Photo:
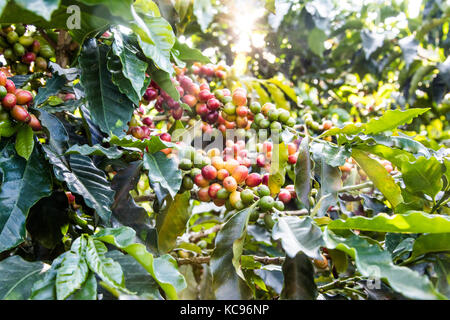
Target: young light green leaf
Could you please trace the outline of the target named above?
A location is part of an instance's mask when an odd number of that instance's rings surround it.
[[[16,150],[18,155],[19,155],[28,161],[34,148],[34,135],[33,131],[31,127],[27,125],[23,125],[25,126],[20,127],[17,133],[15,145]]]

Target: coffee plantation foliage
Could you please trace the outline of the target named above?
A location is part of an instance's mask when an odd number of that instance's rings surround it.
[[[450,259],[450,167],[449,148],[450,76],[449,41],[450,6],[443,0],[423,0],[413,13],[412,1],[256,1],[183,0],[57,1],[0,0],[0,48],[2,68],[0,74],[0,299],[74,300],[147,299],[259,299],[329,299],[352,300],[379,299],[449,299]]]

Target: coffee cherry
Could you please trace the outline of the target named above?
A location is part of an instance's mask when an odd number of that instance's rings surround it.
[[[234,191],[230,194],[229,199],[230,201],[232,206],[237,209],[238,205],[237,207],[238,202],[242,202],[241,199],[241,193],[237,191]]]
[[[285,207],[284,203],[283,202],[278,200],[279,201],[275,201],[274,206],[274,208],[280,211],[284,211]]]
[[[145,100],[149,102],[157,99],[158,95],[158,91],[154,88],[148,88],[145,93],[143,97],[144,99]]]
[[[265,196],[260,199],[258,204],[261,211],[263,212],[267,212],[271,210],[272,210],[275,201],[274,200],[271,196]]]
[[[257,102],[252,102],[250,106],[250,111],[255,115],[259,114],[261,111],[261,105]]]
[[[313,262],[316,267],[320,269],[326,269],[328,266],[328,261],[326,257],[322,254],[322,259],[314,259]]]
[[[212,111],[215,111],[219,109],[221,105],[220,101],[215,98],[211,98],[213,99],[209,99],[207,103],[208,109]]]
[[[270,194],[270,188],[269,190],[268,186],[264,185],[260,185],[257,190],[259,198],[260,197],[269,196]]]
[[[223,180],[223,185],[225,189],[229,192],[233,192],[237,190],[237,183],[235,179],[231,176],[227,177]]]
[[[5,87],[4,86],[0,86],[0,99],[3,99],[7,94],[8,93]]]
[[[209,110],[206,104],[204,103],[200,103],[196,105],[196,113],[201,116],[207,116],[209,114]]]
[[[229,172],[225,169],[219,169],[217,175],[217,179],[221,181],[222,181],[229,176]]]
[[[29,123],[28,124],[32,129],[34,131],[40,131],[42,130],[42,126],[40,122],[35,115],[31,114],[30,115],[31,118]]]
[[[209,202],[211,201],[211,197],[209,195],[209,187],[207,186],[202,188],[198,191],[198,197],[201,202]]]
[[[0,86],[1,86],[5,87],[8,79],[7,80],[7,76],[5,75],[6,74],[0,71]]]
[[[239,166],[235,168],[232,174],[232,176],[236,181],[239,184],[243,183],[246,179],[248,176],[248,169],[246,166],[240,165]]]
[[[329,120],[327,120],[322,123],[323,129],[324,130],[330,130],[333,126],[333,122]]]
[[[219,170],[224,169],[225,165],[223,160],[222,157],[218,156],[214,156],[211,160],[211,164],[219,171]]]
[[[160,138],[162,141],[171,142],[172,140],[171,135],[168,133],[162,133],[160,136]]]
[[[202,172],[203,177],[208,180],[212,180],[216,179],[217,175],[217,170],[214,166],[210,165],[206,165],[208,166],[203,167]]]
[[[186,190],[192,190],[194,185],[194,183],[191,177],[187,175],[186,174],[183,178],[182,183],[182,187]]]
[[[230,194],[230,192],[229,192],[224,188],[220,188],[222,189],[218,190],[216,195],[217,199],[226,200],[229,198]]]
[[[32,52],[36,54],[38,54],[40,50],[41,46],[39,41],[35,40],[34,40],[32,44]]]
[[[20,122],[23,122],[27,123],[31,121],[31,117],[27,110],[23,107],[19,105],[15,105],[12,109],[10,115],[16,120]]]
[[[266,116],[268,116],[270,110],[272,110],[276,108],[274,104],[270,103],[265,103],[267,104],[264,104],[261,110],[262,113]]]
[[[247,104],[247,100],[246,93],[244,90],[236,90],[233,92],[232,99],[234,100],[232,100],[235,105],[239,107],[240,106],[244,106]]]
[[[278,120],[279,121],[284,124],[287,124],[290,118],[290,112],[284,109],[282,109],[279,111]]]
[[[209,90],[201,90],[198,96],[200,101],[205,102],[206,102],[211,99],[215,97],[214,96]]]
[[[208,114],[206,119],[209,124],[213,124],[217,122],[219,115],[220,114],[216,111],[212,111],[212,112]]]
[[[7,89],[8,93],[10,93],[14,94],[16,91],[16,87],[13,81],[9,79],[6,81],[5,88]]]
[[[268,186],[269,180],[269,174],[265,174],[263,177],[263,181],[262,183],[267,186]]]
[[[258,186],[262,183],[262,179],[260,175],[257,173],[252,173],[246,178],[245,182],[248,187],[252,188]]]
[[[173,109],[172,108],[171,113],[172,117],[176,120],[180,120],[183,117],[184,111],[181,107],[177,107],[179,108]]]
[[[22,57],[22,62],[27,64],[31,64],[32,62],[36,60],[36,54],[32,52],[29,52],[25,53]]]
[[[290,155],[288,158],[288,163],[292,164],[296,164],[297,163],[298,155],[296,154],[292,154],[294,155]]]
[[[180,160],[179,167],[182,170],[191,170],[193,166],[193,164],[191,160],[185,158]]]
[[[11,44],[12,44],[16,43],[19,39],[19,35],[14,31],[10,31],[7,35],[7,41]]]
[[[285,204],[289,203],[292,199],[291,193],[287,190],[281,190],[279,194],[278,195],[278,199],[281,201]]]
[[[2,104],[5,109],[9,110],[13,108],[16,105],[17,101],[16,97],[15,95],[11,93],[7,93],[5,97],[2,100]]]
[[[37,57],[35,61],[35,65],[36,71],[37,71],[41,72],[46,70],[47,68],[47,61],[42,57]]]
[[[199,174],[194,177],[194,182],[198,187],[203,188],[209,186],[209,181],[202,175],[204,174]]]
[[[189,95],[186,95],[182,98],[183,102],[187,104],[188,106],[192,108],[196,106],[197,102],[197,98],[195,96],[191,95],[187,94]]]
[[[33,100],[33,96],[32,95],[29,91],[23,90],[17,90],[15,94],[17,100],[17,104],[22,105],[26,105],[32,101]]]
[[[240,197],[244,205],[250,205],[254,200],[254,193],[250,189],[246,189],[241,192]]]
[[[144,140],[146,136],[145,131],[141,128],[143,127],[132,127],[131,130],[131,134],[137,139]]]
[[[268,229],[270,231],[272,230],[275,224],[275,222],[270,214],[266,214],[265,216],[264,214],[264,221],[266,229]]]
[[[209,196],[213,199],[215,199],[217,196],[218,191],[222,189],[222,186],[220,184],[216,183],[213,184],[209,186],[209,190],[208,192]]]

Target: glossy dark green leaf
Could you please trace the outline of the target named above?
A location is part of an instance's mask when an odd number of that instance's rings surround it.
[[[287,217],[280,217],[273,228],[272,237],[275,240],[280,240],[284,250],[289,257],[294,258],[300,252],[302,252],[310,258],[318,259],[322,259],[321,256],[320,249],[324,244],[322,237],[322,231],[314,222],[310,217],[304,217],[302,218],[285,216]]]
[[[150,66],[150,75],[152,79],[159,87],[170,95],[174,100],[179,101],[180,99],[180,95],[178,91],[175,87],[171,79],[171,74],[163,70],[159,69],[154,66]]]
[[[125,19],[130,19],[132,18],[131,13],[131,7],[134,1],[130,0],[115,1],[99,0],[79,0],[79,2],[81,2],[87,5],[94,6],[102,5],[103,6],[107,7],[111,13],[115,16],[121,17]]]
[[[428,278],[406,267],[401,267],[393,264],[390,253],[381,249],[377,244],[371,244],[365,239],[354,234],[346,238],[336,235],[331,231],[327,229],[324,233],[324,238],[327,248],[340,250],[348,254],[355,262],[357,269],[363,276],[386,281],[396,291],[412,299],[444,299],[443,295],[437,292]]]
[[[0,168],[1,178],[0,201],[0,252],[13,248],[21,243],[25,240],[25,222],[31,207],[42,198],[50,195],[52,188],[51,174],[48,165],[43,157],[39,152],[36,145],[28,161],[19,156],[16,152],[12,143],[6,141],[0,145]]]
[[[30,297],[33,284],[41,277],[40,273],[42,272],[44,265],[42,262],[29,262],[24,260],[19,256],[12,256],[0,262],[0,300],[25,300]]]
[[[146,150],[149,154],[155,153],[164,149],[174,147],[175,144],[168,142],[163,141],[157,136],[153,136],[149,139],[141,140],[137,139],[130,135],[119,137],[113,135],[103,141],[113,145],[128,148],[137,148],[143,151]]]
[[[96,125],[98,125],[103,132],[108,134],[123,135],[128,123],[131,119],[134,108],[133,104],[126,95],[122,94],[117,87],[113,84],[110,73],[107,68],[107,61],[106,56],[109,49],[104,45],[97,45],[96,39],[90,39],[84,46],[79,59],[81,71],[81,83],[85,90],[88,103],[88,108],[91,114],[92,119]]]
[[[414,242],[413,246],[412,253],[408,261],[413,261],[417,258],[425,254],[433,252],[443,252],[450,251],[450,233],[437,233],[433,234],[427,234],[419,236]]]
[[[46,102],[49,97],[57,95],[61,90],[66,83],[66,79],[64,76],[58,75],[54,75],[53,77],[47,80],[45,87],[43,87],[39,88],[38,92],[33,102],[33,106],[38,106]]]
[[[281,294],[281,299],[290,300],[314,300],[318,295],[317,287],[314,281],[314,269],[311,261],[304,253],[299,253],[293,258],[287,257],[283,265],[284,284]]]
[[[166,199],[166,204],[161,211],[157,213],[156,220],[156,226],[158,233],[158,249],[163,253],[171,251],[176,245],[177,237],[182,235],[185,232],[187,224],[191,215],[191,209],[190,204],[191,194],[189,190],[181,194],[177,194],[172,200],[170,197]]]
[[[153,154],[145,153],[144,158],[144,167],[148,172],[150,185],[155,192],[159,202],[162,203],[167,196],[174,198],[177,193],[180,189],[182,180],[182,175],[181,170],[178,169],[178,165],[174,159],[169,159],[163,152],[158,152]]]
[[[244,275],[240,269],[239,262],[243,247],[243,239],[245,239],[248,221],[253,208],[251,207],[238,212],[232,216],[218,233],[215,242],[215,248],[211,256],[211,260],[210,264],[213,277],[213,286],[216,298],[220,300],[243,300],[250,299],[252,295],[250,288],[244,279]]]

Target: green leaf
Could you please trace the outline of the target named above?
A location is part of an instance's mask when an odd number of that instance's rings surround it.
[[[130,37],[128,37],[116,30],[114,30],[114,41],[112,45],[112,53],[121,61],[115,64],[121,68],[113,68],[112,61],[108,61],[108,67],[112,73],[112,79],[122,93],[126,94],[137,106],[147,87],[146,78],[146,72],[148,67],[148,63],[138,58],[137,54],[140,52],[136,40]]]
[[[116,262],[112,259],[105,256],[107,249],[103,243],[88,236],[87,242],[86,251],[85,255],[86,261],[90,269],[96,273],[102,280],[110,286],[125,293],[133,294],[125,288],[125,281],[123,273],[120,264]]]
[[[140,16],[133,10],[132,11],[134,20],[132,24],[132,28],[136,35],[140,46],[146,57],[154,62],[158,68],[172,75],[174,71],[170,58],[171,58],[171,50],[175,43],[175,35],[170,24],[162,17]]]
[[[65,152],[65,156],[66,155],[78,154],[86,156],[92,155],[99,156],[105,156],[109,159],[117,159],[121,158],[124,152],[116,147],[106,148],[100,145],[88,146],[90,145],[74,145]]]
[[[352,217],[345,220],[335,220],[328,224],[328,228],[331,230],[336,229],[353,229],[367,231],[401,233],[450,233],[450,217],[439,215],[431,215],[424,212],[416,211],[411,211],[404,214],[398,214],[391,216],[384,213],[380,213],[374,217],[371,218],[359,216]]]
[[[388,200],[391,204],[394,207],[403,202],[403,198],[401,194],[401,190],[392,177],[381,164],[377,161],[369,157],[367,153],[353,148],[352,156],[358,164],[364,171],[370,179],[374,184]]]
[[[299,253],[293,258],[287,256],[282,268],[284,277],[284,282],[281,294],[281,299],[290,300],[314,300],[318,295],[317,287],[314,281],[314,269],[311,261],[304,253]]]
[[[20,127],[17,133],[15,144],[15,148],[17,152],[18,155],[22,157],[26,160],[30,160],[29,159],[34,148],[34,135],[33,131],[31,127],[27,125],[23,125],[25,126]]]
[[[105,224],[109,224],[111,213],[111,207],[114,200],[114,192],[111,188],[109,183],[103,171],[97,168],[89,157],[75,154],[70,156],[70,169],[66,165],[61,157],[57,157],[47,149],[50,162],[55,166],[55,175],[58,180],[66,182],[68,187],[71,192],[78,194],[83,197],[87,205],[95,210]]]
[[[286,216],[288,217],[280,217],[274,226],[272,233],[272,238],[275,240],[280,240],[284,250],[289,257],[294,258],[300,252],[304,252],[308,257],[321,260],[320,247],[324,245],[321,229],[315,225],[314,221],[309,217],[300,218]]]
[[[321,57],[323,57],[323,53],[325,49],[324,43],[327,39],[327,37],[323,30],[322,30],[318,28],[315,28],[309,32],[308,37],[308,45],[312,52]]]
[[[412,108],[414,109],[403,110],[405,111],[399,109],[386,111],[381,117],[377,118],[372,118],[368,123],[364,124],[355,124],[351,123],[341,128],[333,128],[327,131],[321,135],[321,137],[330,136],[340,134],[354,135],[360,133],[369,134],[373,135],[378,134],[382,132],[394,130],[399,126],[409,123],[418,116],[423,114],[429,110],[429,108],[422,109],[418,108]]]
[[[136,293],[134,296],[141,298],[152,300],[161,300],[163,299],[160,293],[158,284],[148,273],[132,256],[124,254],[117,250],[114,250],[107,253],[107,257],[111,258],[120,264],[122,268],[124,275],[126,286],[128,289]],[[125,294],[125,298],[129,298]]]
[[[323,158],[327,164],[333,167],[336,167],[344,165],[347,159],[351,157],[351,151],[350,151],[346,148],[326,143],[324,145],[322,150]]]
[[[0,146],[0,171],[1,175],[0,204],[0,252],[14,248],[25,240],[26,231],[25,224],[30,208],[41,199],[50,195],[52,188],[51,174],[48,165],[36,147],[28,161],[17,155],[13,143],[8,142]]]
[[[8,120],[2,120],[4,121],[0,121],[0,138],[2,137],[6,137],[8,138],[12,136],[16,133],[18,128],[20,127],[19,125],[15,125],[12,121]]]
[[[59,268],[57,271],[56,280],[56,296],[58,300],[64,300],[81,287],[88,277],[89,269],[85,259],[85,254],[87,243],[86,236],[83,235],[75,240],[72,245],[70,251],[66,252]]]
[[[177,194],[173,200],[169,197],[167,198],[165,207],[157,214],[156,221],[156,227],[158,231],[158,245],[160,252],[168,252],[175,248],[177,237],[182,235],[185,232],[187,223],[191,215],[191,208],[189,204],[191,197],[190,191],[187,191],[181,194]]]
[[[42,104],[48,100],[51,96],[54,96],[58,94],[66,83],[66,78],[63,76],[58,75],[54,75],[53,77],[48,80],[47,81],[45,87],[40,87],[36,96],[34,99],[33,104],[34,107],[38,106]]]
[[[147,153],[144,154],[144,166],[148,173],[150,185],[155,192],[160,203],[168,196],[169,196],[173,199],[180,189],[182,180],[182,174],[178,167],[178,163],[173,159],[169,159],[163,152],[158,152],[153,154]]]
[[[97,300],[97,280],[95,274],[95,273],[90,271],[86,280],[80,289],[75,291],[72,295],[67,298],[67,300]]]
[[[297,196],[298,200],[301,201],[304,206],[309,209],[310,207],[309,199],[309,195],[311,188],[311,164],[309,148],[309,137],[304,137],[299,147],[299,153],[295,168],[295,179],[294,183]]]
[[[265,9],[274,14],[276,13],[276,11],[275,0],[265,0]]]
[[[130,10],[133,3],[133,0],[110,1],[106,0],[78,0],[78,1],[91,6],[96,6],[101,5],[107,7],[111,13],[115,16],[121,17],[128,20],[132,19],[131,10]]]
[[[136,243],[134,241],[136,234],[133,229],[126,227],[120,227],[122,228],[108,229],[104,229],[97,233],[94,238],[115,246],[124,251],[136,259],[157,282],[166,294],[167,298],[172,300],[177,299],[177,292],[181,292],[187,286],[184,278],[179,272],[176,267],[176,262],[174,258],[169,255],[165,255],[155,259],[152,254],[147,251],[144,245]]]
[[[15,0],[15,3],[23,8],[27,10],[29,10],[38,15],[44,18],[45,20],[50,21],[53,12],[59,7],[61,0]]]
[[[183,43],[182,43],[177,39],[176,39],[172,52],[174,53],[177,58],[185,62],[199,62],[205,64],[211,63],[211,60],[202,54],[199,50],[194,48],[190,48],[187,44]]]
[[[79,60],[81,71],[81,83],[85,90],[88,106],[93,122],[104,132],[108,134],[123,135],[126,127],[132,116],[134,108],[133,104],[126,95],[122,94],[117,87],[113,84],[110,73],[107,68],[107,61],[106,57],[108,50],[107,45],[97,45],[96,39],[91,39],[84,44]]]
[[[198,24],[200,25],[202,32],[205,32],[213,20],[214,17],[217,12],[217,11],[212,5],[210,0],[197,0],[195,1],[194,2],[193,11],[195,16],[196,16]]]
[[[394,290],[409,298],[426,300],[433,299],[446,299],[441,294],[436,291],[432,284],[426,276],[421,276],[416,272],[408,268],[398,266],[393,264],[390,253],[381,249],[377,244],[371,244],[366,240],[354,234],[347,238],[338,236],[326,229],[324,233],[324,238],[327,248],[340,250],[346,253],[354,259],[358,270],[363,276],[387,281]]]
[[[251,290],[246,282],[238,264],[242,253],[243,245],[243,239],[245,239],[248,221],[253,208],[251,207],[238,212],[232,216],[218,233],[215,242],[215,248],[211,256],[211,260],[210,264],[213,276],[213,286],[216,298],[220,300],[246,300],[251,298],[252,294]]]
[[[179,101],[180,99],[180,95],[178,91],[172,82],[170,73],[152,66],[150,68],[150,75],[153,81],[163,90],[171,96],[174,100]]]
[[[435,252],[441,252],[450,251],[450,233],[435,233],[433,234],[427,234],[419,236],[414,242],[413,247],[412,253],[406,262],[406,263],[414,261],[417,258],[425,254]]]
[[[147,150],[148,153],[152,154],[167,148],[175,147],[176,145],[172,143],[163,141],[157,136],[153,136],[149,139],[141,140],[137,139],[130,135],[119,137],[113,135],[103,141],[112,145],[121,147],[130,148],[137,148],[143,151]]]
[[[30,297],[33,284],[41,277],[40,273],[42,272],[44,266],[42,262],[30,262],[23,260],[20,256],[12,256],[0,262],[0,300],[25,300]]]

